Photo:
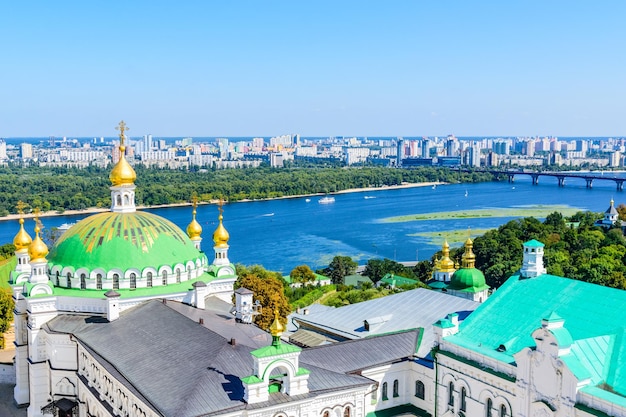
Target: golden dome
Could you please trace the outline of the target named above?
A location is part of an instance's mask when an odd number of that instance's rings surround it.
[[[449,255],[450,251],[450,247],[446,239],[443,244],[442,251],[443,257],[439,262],[438,267],[438,271],[443,272],[454,272],[455,268],[454,267],[454,262],[450,259]]]
[[[34,240],[33,240],[28,249],[31,262],[36,261],[46,261],[45,257],[47,256],[48,252],[48,248],[39,235],[40,229],[37,224],[35,228],[36,236]]]
[[[284,330],[284,326],[281,324],[278,313],[278,309],[275,309],[274,313],[275,317],[273,322],[270,327],[270,332],[273,337],[276,337],[281,336]]]
[[[196,217],[196,204],[194,201],[192,215],[192,220],[189,225],[188,225],[186,230],[189,237],[191,239],[199,238],[200,237],[202,233],[202,229],[201,225],[197,222]]]
[[[219,209],[220,210],[220,214],[218,218],[219,220],[219,224],[217,228],[213,234],[213,240],[216,246],[223,247],[227,246],[229,238],[229,234],[223,225],[222,221],[223,219],[221,205]]]
[[[473,246],[473,241],[469,238],[468,238],[465,243],[465,251],[463,255],[462,256],[462,267],[465,268],[474,268],[475,266],[475,259],[476,257],[472,250]]]
[[[125,146],[121,144],[119,148],[120,152],[120,158],[118,162],[112,170],[109,176],[111,182],[113,186],[128,185],[132,185],[136,178],[136,174],[134,170],[125,158]]]
[[[18,233],[14,237],[13,243],[16,248],[16,251],[22,250],[28,248],[32,242],[31,236],[25,231],[24,226],[24,219],[20,217],[19,221],[20,225],[20,229]]]

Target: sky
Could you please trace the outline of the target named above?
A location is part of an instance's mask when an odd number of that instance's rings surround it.
[[[126,120],[130,136],[270,136],[298,133],[305,136],[431,136],[453,134],[457,136],[626,136],[626,1],[375,1],[139,1],[56,1],[42,2],[0,1],[0,137],[112,137],[119,120]]]

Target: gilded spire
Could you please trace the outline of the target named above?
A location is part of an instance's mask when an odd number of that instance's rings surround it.
[[[219,224],[217,228],[213,234],[213,240],[216,246],[223,247],[227,246],[229,238],[229,234],[223,225],[223,206],[226,202],[221,198],[218,203],[219,217],[218,215]]]
[[[192,198],[192,204],[193,208],[192,215],[192,220],[187,227],[187,233],[190,239],[195,239],[200,237],[202,233],[202,229],[201,225],[197,222],[196,218],[198,198],[194,195]]]
[[[475,255],[472,250],[473,246],[473,242],[469,236],[465,243],[465,251],[463,255],[462,256],[462,267],[465,268],[475,268]]]
[[[119,132],[120,142],[119,148],[120,154],[120,158],[118,162],[112,170],[109,176],[111,182],[113,186],[128,185],[132,185],[136,178],[136,173],[125,158],[125,137],[124,132],[129,129],[123,120],[122,120],[116,128]]]
[[[16,248],[16,251],[20,251],[28,248],[32,242],[31,236],[25,231],[24,226],[24,220],[21,216],[24,212],[24,208],[28,206],[22,201],[18,201],[16,206],[17,210],[20,215],[19,224],[20,222],[20,229],[14,238],[13,243]]]
[[[280,343],[280,337],[284,330],[284,326],[281,324],[279,315],[278,308],[274,308],[274,320],[270,327],[270,331],[273,340],[272,345],[277,347]]]
[[[41,224],[38,217],[39,211],[38,207],[34,210],[35,216],[35,221],[36,225],[34,231],[35,229],[36,236],[30,245],[28,249],[31,262],[36,261],[46,261],[45,257],[48,253],[48,249],[46,245],[40,237],[39,234],[41,230]]]

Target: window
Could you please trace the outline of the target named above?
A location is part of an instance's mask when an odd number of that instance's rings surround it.
[[[162,285],[167,285],[167,271],[163,271],[162,274]]]
[[[395,398],[399,396],[399,381],[396,379],[393,384],[393,397]]]
[[[181,281],[181,271],[180,269],[176,269],[176,283],[180,283]]]
[[[349,406],[347,406],[344,410],[344,412],[343,417],[351,417],[351,410]]]
[[[55,284],[57,287],[60,286],[59,275],[59,271],[56,271],[55,278],[56,278],[55,283]]]
[[[84,273],[83,272],[80,276],[80,288],[81,290],[85,290],[86,288],[86,277]]]
[[[425,388],[423,382],[418,380],[415,384],[415,396],[423,400],[424,398],[425,400]]]
[[[486,408],[486,417],[492,417],[492,411],[493,403],[491,399],[487,399]]]
[[[131,273],[130,276],[130,289],[136,289],[136,275],[135,273]]]
[[[500,407],[500,417],[506,417],[507,415],[507,409],[506,405],[502,404]]]
[[[101,290],[102,288],[102,275],[98,273],[96,277],[96,289]]]
[[[150,288],[152,287],[152,282],[153,276],[152,272],[148,272],[147,275],[147,287]]]
[[[467,396],[466,388],[464,387],[461,388],[460,403],[460,411],[466,411],[466,394]]]
[[[66,278],[66,286],[67,288],[71,288],[72,287],[71,280],[71,275],[68,271]]]
[[[453,406],[454,404],[454,386],[453,382],[451,382],[449,383],[448,394],[448,405]]]
[[[387,382],[384,382],[382,386],[382,400],[384,401],[388,400],[388,386]]]
[[[114,274],[113,277],[113,289],[115,290],[119,289],[119,276],[118,274]]]

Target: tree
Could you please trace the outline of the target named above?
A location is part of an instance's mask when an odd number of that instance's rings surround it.
[[[303,286],[310,284],[314,282],[316,278],[315,274],[308,265],[301,265],[296,267],[291,271],[290,275],[292,283],[300,284]]]
[[[4,339],[3,334],[8,330],[11,323],[13,319],[13,315],[14,303],[11,292],[7,289],[2,288],[4,289],[0,289],[0,348],[4,348]]]
[[[280,273],[265,270],[263,267],[256,265],[249,268],[241,265],[237,265],[237,273],[239,276],[234,287],[239,288],[243,287],[251,290],[254,294],[254,300],[259,302],[262,307],[261,314],[257,315],[254,320],[256,325],[263,329],[268,329],[274,320],[274,311],[278,309],[278,314],[283,325],[286,325],[286,317],[291,311],[287,298],[284,293],[283,280]]]
[[[341,256],[337,255],[339,256],[335,256],[329,265],[324,271],[325,275],[329,276],[334,284],[342,284],[344,276],[350,275],[355,273],[358,266],[359,265],[348,256]]]

